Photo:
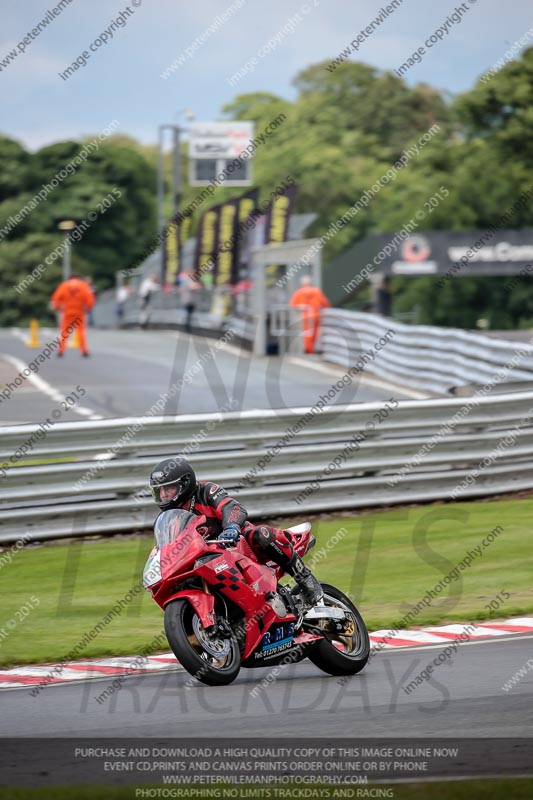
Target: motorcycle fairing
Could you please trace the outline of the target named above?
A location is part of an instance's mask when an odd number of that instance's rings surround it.
[[[275,592],[277,587],[276,576],[270,568],[259,564],[244,556],[236,549],[227,550],[219,559],[211,559],[195,569],[198,575],[204,578],[213,592],[219,592],[237,604],[245,612],[245,646],[243,658],[247,658],[256,648],[265,632],[275,623],[296,621],[294,615],[288,612],[285,617],[279,617],[265,597],[269,592]]]
[[[182,598],[186,599],[192,606],[199,618],[203,627],[208,628],[215,624],[214,603],[215,599],[214,595],[205,593],[202,589],[181,589],[169,597],[165,602],[165,606],[170,602]]]
[[[149,587],[154,599],[163,610],[172,600],[184,598],[191,604],[205,629],[215,624],[214,593],[219,593],[230,599],[245,613],[245,640],[243,661],[252,661],[251,665],[260,666],[263,660],[273,664],[275,658],[281,658],[296,644],[302,644],[320,637],[298,636],[295,640],[288,627],[297,620],[289,610],[283,618],[279,616],[264,596],[276,591],[278,578],[284,573],[276,564],[260,564],[245,539],[241,538],[236,546],[220,552],[220,546],[213,542],[207,542],[196,530],[205,518],[192,516],[185,512],[175,517],[160,538],[160,556],[161,579]],[[314,542],[309,532],[310,526],[306,523],[290,531],[295,551],[303,556]],[[192,579],[197,580],[202,579],[204,588],[183,585]],[[287,634],[282,642],[277,631],[287,626]],[[278,636],[278,640],[263,641],[266,634]],[[257,653],[262,654],[255,658],[249,658]],[[174,575],[177,583],[172,585]]]

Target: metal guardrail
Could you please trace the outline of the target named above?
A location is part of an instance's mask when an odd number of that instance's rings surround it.
[[[407,325],[378,315],[334,309],[327,309],[322,312],[320,345],[326,360],[348,367],[354,365],[364,352],[374,349],[376,342],[391,329],[395,334],[376,355],[376,359],[366,368],[373,373],[408,387],[419,388],[439,394],[449,393],[453,387],[471,383],[482,384],[491,380],[520,353],[518,365],[512,368],[507,380],[533,382],[533,338],[528,342],[515,342],[460,330],[420,325]]]
[[[533,487],[533,426],[528,418],[533,412],[533,391],[487,397],[402,401],[380,422],[382,402],[326,407],[303,423],[309,408],[188,415],[177,417],[146,417],[58,424],[32,446],[31,460],[64,459],[62,463],[10,467],[1,478],[0,545],[13,542],[25,535],[37,540],[138,530],[152,525],[158,510],[148,496],[134,497],[146,484],[151,467],[162,456],[182,451],[190,454],[200,479],[217,480],[243,502],[253,519],[289,514],[356,508],[442,499],[485,459],[490,461],[476,481],[462,492],[460,497],[474,497]],[[39,426],[18,425],[0,429],[0,457],[6,463]],[[419,464],[394,482],[390,479],[435,436],[435,443]],[[495,461],[490,455],[511,431],[514,445],[504,449]],[[317,479],[320,488],[297,502],[308,483]],[[343,452],[347,455],[327,476],[322,470]],[[461,409],[465,412],[446,434],[442,430]],[[292,436],[288,431],[300,421],[302,430]],[[269,451],[277,451],[268,462],[264,459]]]

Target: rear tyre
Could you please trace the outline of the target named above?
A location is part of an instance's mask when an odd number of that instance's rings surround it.
[[[183,599],[178,599],[168,604],[165,609],[164,622],[165,632],[170,646],[176,657],[187,671],[201,682],[211,686],[218,686],[230,684],[238,675],[241,665],[240,651],[236,639],[232,636],[228,637],[206,631],[203,627],[198,616],[188,601]]]
[[[343,631],[337,631],[333,622],[326,620],[320,620],[320,626],[323,630],[325,638],[318,642],[308,654],[309,660],[324,672],[335,676],[356,674],[362,670],[368,661],[370,649],[370,642],[366,626],[361,615],[350,599],[338,589],[330,584],[322,583],[324,594],[324,604],[340,608],[346,613],[346,620]]]

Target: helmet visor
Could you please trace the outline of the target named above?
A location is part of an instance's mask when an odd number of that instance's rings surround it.
[[[156,485],[151,485],[150,489],[154,500],[157,504],[168,503],[177,500],[182,490],[181,481],[173,481]]]

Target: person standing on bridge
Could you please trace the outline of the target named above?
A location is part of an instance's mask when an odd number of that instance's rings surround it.
[[[319,288],[312,285],[312,280],[310,276],[306,275],[301,278],[301,288],[295,291],[290,300],[290,306],[294,308],[302,307],[302,323],[305,353],[313,354],[320,327],[321,308],[330,307],[330,302]]]
[[[93,308],[95,300],[94,295],[86,281],[77,274],[73,274],[70,278],[62,282],[56,289],[51,298],[51,303],[54,309],[61,314],[60,329],[60,339],[58,357],[63,357],[69,335],[76,329],[78,333],[81,353],[85,357],[89,356],[86,340],[86,314]]]

